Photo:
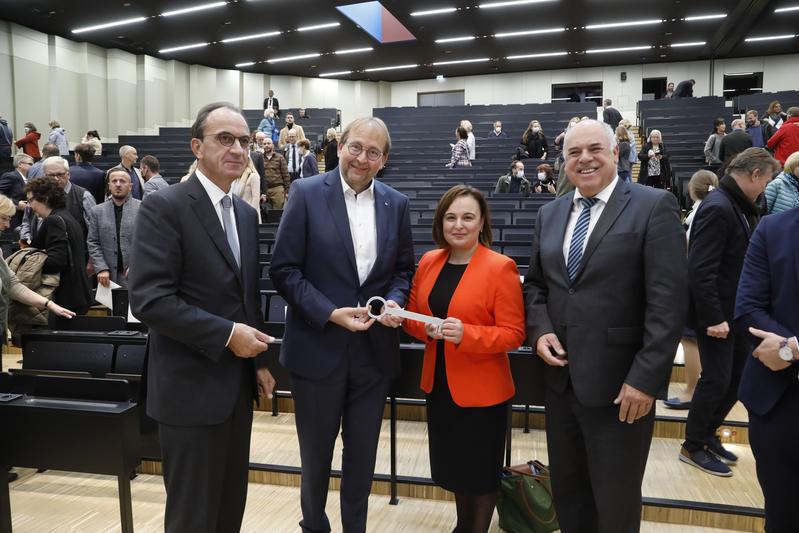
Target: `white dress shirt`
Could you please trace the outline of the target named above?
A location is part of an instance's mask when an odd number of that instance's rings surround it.
[[[224,196],[229,196],[233,201],[231,192],[226,193],[208,178],[198,169],[194,171],[210,199],[224,233],[223,215],[221,201]],[[235,208],[232,207],[232,222],[234,233],[233,238],[238,242],[237,228],[235,214]],[[235,322],[225,345],[227,347],[229,344],[235,329]]]
[[[355,255],[359,281],[361,285],[365,282],[376,260],[377,252],[376,220],[374,190],[374,179],[367,189],[357,194],[346,182],[340,172],[340,177],[342,186]]]
[[[591,234],[618,182],[618,176],[615,176],[611,183],[608,185],[594,197],[598,200],[592,207],[588,230],[582,244],[583,254]],[[579,216],[584,207],[580,200],[583,196],[578,189],[575,189],[572,208],[567,225],[563,246],[564,259],[568,265],[568,259],[572,236]]]

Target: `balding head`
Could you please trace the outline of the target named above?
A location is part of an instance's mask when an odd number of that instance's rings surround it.
[[[590,119],[579,122],[567,132],[564,141],[564,150],[566,175],[584,197],[593,197],[611,183],[616,175],[618,152],[615,135],[609,125]]]

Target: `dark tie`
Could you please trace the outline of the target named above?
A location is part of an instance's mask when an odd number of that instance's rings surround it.
[[[583,244],[586,238],[589,227],[591,215],[591,207],[597,202],[597,198],[580,198],[583,208],[579,215],[572,235],[567,262],[567,271],[570,281],[573,281],[579,268],[583,253]]]
[[[291,146],[293,166],[293,170],[295,173],[299,172],[296,149],[296,145],[292,144]]]
[[[233,216],[232,201],[230,196],[226,195],[221,199],[223,219],[223,227],[226,234],[227,240],[234,257],[238,266],[241,267],[240,258],[240,253],[239,244],[234,231],[233,221],[232,214]]]

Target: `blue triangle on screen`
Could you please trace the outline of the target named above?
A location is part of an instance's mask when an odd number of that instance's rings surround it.
[[[379,42],[382,42],[382,5],[377,1],[370,1],[361,3],[348,5],[336,6],[339,11],[359,26],[366,32]]]

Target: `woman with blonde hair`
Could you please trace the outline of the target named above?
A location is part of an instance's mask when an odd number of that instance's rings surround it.
[[[468,157],[470,161],[474,161],[476,158],[476,154],[475,137],[473,133],[473,127],[472,123],[468,120],[462,120],[459,125],[467,130],[467,137],[466,142],[468,150]]]
[[[630,153],[631,149],[630,138],[627,129],[620,124],[615,131],[617,142],[618,150],[617,173],[620,179],[631,184],[631,168]]]
[[[663,189],[669,188],[671,184],[671,171],[666,148],[662,140],[662,134],[658,129],[652,129],[638,156],[641,163],[639,174],[638,182],[645,185]]]
[[[231,193],[239,197],[255,209],[258,214],[259,223],[261,223],[260,202],[260,177],[253,163],[252,159],[248,157],[246,165],[240,177],[233,182],[231,186]]]
[[[779,213],[799,206],[799,150],[790,155],[786,160],[784,166],[784,170],[766,186],[765,193],[766,207],[769,214]]]

